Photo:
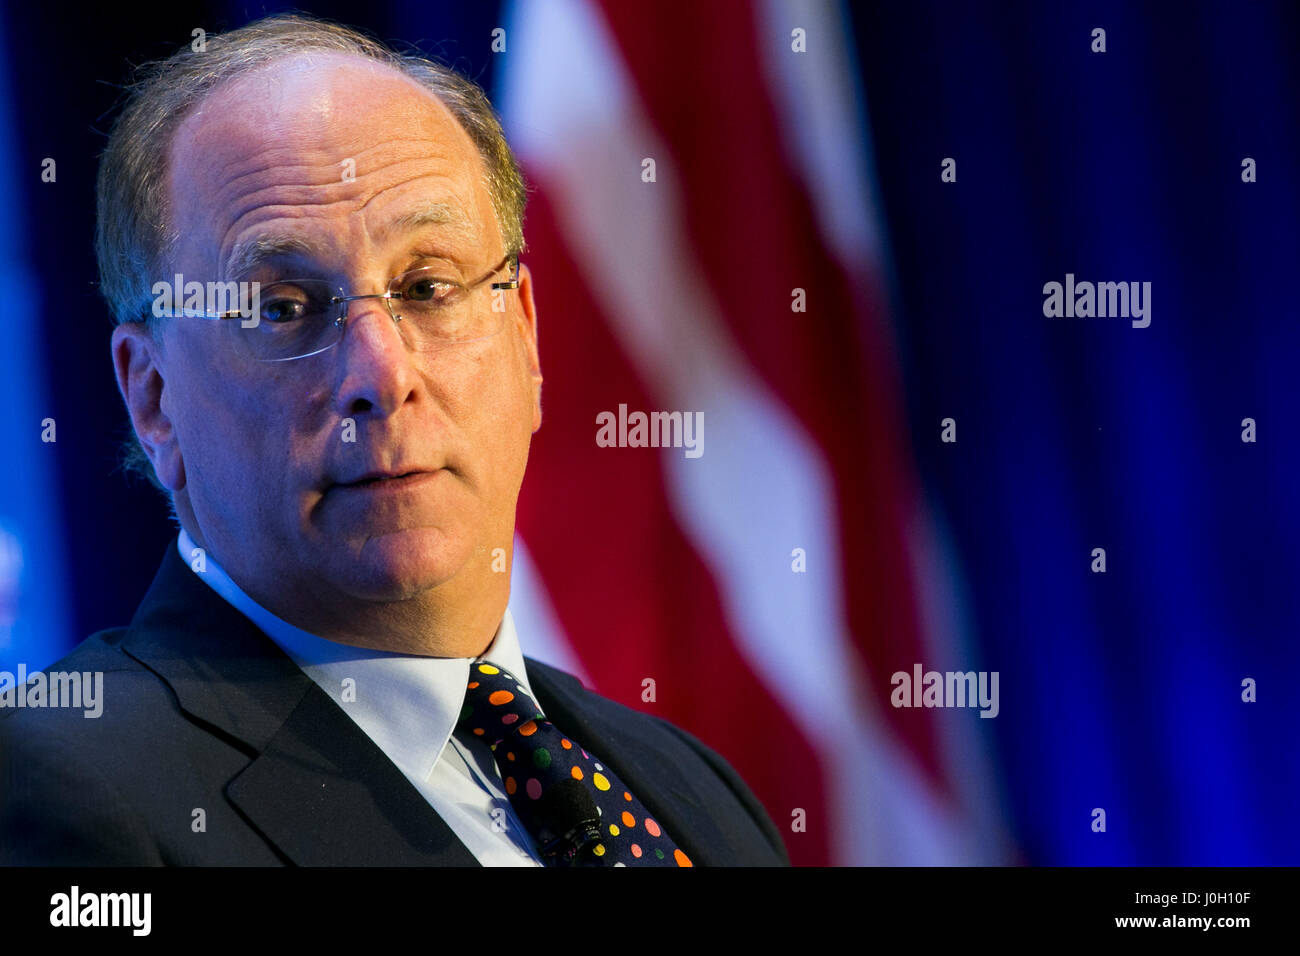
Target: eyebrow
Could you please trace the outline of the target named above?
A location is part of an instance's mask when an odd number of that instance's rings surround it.
[[[305,237],[291,234],[271,234],[237,242],[231,253],[227,274],[232,278],[238,279],[248,275],[267,262],[291,256],[299,256],[320,260],[325,257],[325,249],[317,243]]]
[[[242,278],[271,261],[292,256],[299,256],[319,261],[325,257],[326,251],[323,246],[303,236],[292,234],[271,234],[237,242],[232,250],[227,271],[228,276],[235,279]],[[377,234],[380,238],[392,232],[411,232],[431,226],[455,225],[464,228],[469,225],[458,208],[447,203],[433,202],[407,213],[380,227]]]
[[[455,225],[463,227],[468,225],[460,209],[450,204],[441,202],[432,202],[405,214],[380,227],[377,234],[381,237],[395,231],[409,232],[431,226]]]

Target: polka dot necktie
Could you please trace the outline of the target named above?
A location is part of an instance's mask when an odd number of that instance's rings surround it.
[[[561,732],[545,716],[527,691],[512,674],[484,659],[472,663],[464,706],[455,732],[459,735],[471,735],[489,744],[512,806],[536,841],[543,860],[550,866],[692,866],[691,862],[608,766]]]

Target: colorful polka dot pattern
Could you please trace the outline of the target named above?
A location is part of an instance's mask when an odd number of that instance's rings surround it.
[[[510,673],[487,661],[473,663],[457,733],[470,734],[490,745],[508,797],[523,822],[535,836],[542,830],[535,807],[547,789],[565,780],[583,781],[600,811],[600,839],[587,844],[572,861],[564,861],[561,865],[590,866],[693,866],[690,860],[607,765],[578,745],[547,720],[525,688]]]

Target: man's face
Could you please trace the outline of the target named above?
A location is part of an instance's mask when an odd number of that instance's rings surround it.
[[[506,269],[473,292],[473,307],[491,311],[494,295],[505,297],[503,330],[494,336],[429,352],[413,351],[380,298],[351,302],[342,341],[321,354],[286,362],[258,363],[239,351],[227,323],[184,318],[163,320],[158,415],[144,418],[141,438],[192,529],[238,582],[264,602],[272,593],[281,609],[323,609],[345,603],[406,600],[441,585],[445,594],[481,595],[494,548],[511,549],[515,507],[531,436],[540,424],[540,376],[530,278],[522,268],[520,291],[492,292],[490,282],[509,278]],[[348,56],[316,54],[234,82],[208,97],[180,128],[169,151],[171,222],[181,237],[173,268],[189,281],[321,278],[354,294],[383,292],[392,276],[421,266],[451,263],[465,279],[477,279],[500,262],[506,252],[485,184],[483,162],[467,134],[434,96],[394,72]],[[299,251],[278,253],[248,274],[231,273],[232,255],[255,239],[303,239]],[[439,203],[451,216],[445,224],[419,224],[420,215]],[[412,477],[357,485],[362,475],[409,473]]]

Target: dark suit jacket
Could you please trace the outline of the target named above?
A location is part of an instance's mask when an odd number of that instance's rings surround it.
[[[94,634],[49,670],[104,672],[102,716],[87,719],[80,708],[0,709],[0,863],[51,865],[477,865],[477,861],[401,772],[340,708],[262,632],[202,582],[171,546],[131,625]],[[631,710],[586,690],[575,677],[528,659],[529,680],[544,711],[564,733],[603,757],[697,865],[776,865],[789,863],[780,835],[748,788],[720,756],[669,723]],[[192,830],[196,809],[204,810],[206,832]]]

